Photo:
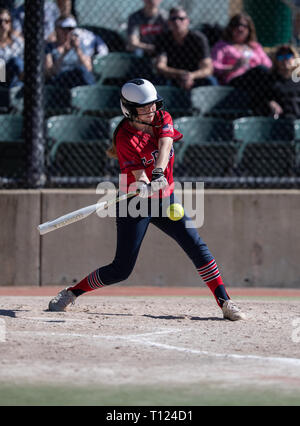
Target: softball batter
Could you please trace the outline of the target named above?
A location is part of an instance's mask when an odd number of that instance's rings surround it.
[[[144,237],[150,223],[156,226],[176,241],[190,258],[199,274],[211,291],[223,313],[224,319],[237,320],[245,319],[245,315],[241,311],[230,299],[225,287],[217,265],[213,256],[195,228],[186,227],[186,222],[190,220],[185,213],[180,220],[173,221],[163,213],[166,199],[170,205],[175,203],[173,173],[174,156],[173,143],[182,138],[181,134],[173,128],[173,123],[170,114],[162,109],[163,100],[158,94],[152,83],[143,79],[136,79],[128,82],[121,88],[121,107],[124,117],[114,132],[112,146],[108,151],[108,155],[118,159],[121,175],[120,192],[132,191],[133,186],[139,190],[139,198],[134,200],[149,207],[148,214],[130,215],[129,200],[125,200],[120,203],[126,203],[127,215],[124,215],[124,206],[117,204],[117,246],[114,260],[109,265],[103,266],[91,273],[75,286],[66,288],[49,302],[49,311],[64,311],[78,296],[101,287],[123,281],[129,277],[134,267]],[[151,214],[151,205],[156,198],[159,214]]]

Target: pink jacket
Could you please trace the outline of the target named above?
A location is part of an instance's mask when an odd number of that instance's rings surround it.
[[[271,60],[265,52],[260,44],[256,42],[252,42],[251,46],[249,46],[248,57],[248,63],[229,73],[225,73],[224,71],[228,65],[233,65],[240,59],[244,56],[243,52],[241,50],[237,49],[231,44],[227,42],[223,41],[218,41],[215,45],[212,50],[211,55],[213,60],[214,70],[215,74],[219,80],[221,84],[227,84],[230,80],[243,74],[251,68],[261,65],[271,69],[272,64]]]

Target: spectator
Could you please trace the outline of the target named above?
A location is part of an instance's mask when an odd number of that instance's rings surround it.
[[[46,63],[45,67],[46,73],[46,80],[48,84],[60,85],[61,87],[70,88],[82,85],[94,84],[95,80],[92,71],[92,58],[87,52],[76,34],[75,30],[77,26],[76,19],[72,16],[59,18],[56,22],[56,42],[48,44],[46,48]]]
[[[51,0],[46,0],[44,6],[44,28],[45,40],[51,42],[55,42],[55,21],[61,16],[67,16],[71,14],[72,6],[72,0],[58,0],[55,2]],[[12,12],[13,16],[13,20],[14,34],[20,37],[23,37],[24,22],[25,14],[25,8],[24,4],[23,4],[16,8]]]
[[[60,12],[58,7],[55,2],[50,0],[46,0],[44,6],[44,36],[45,40],[49,41],[53,41],[55,26],[55,22],[58,18],[60,16]],[[25,14],[25,5],[23,4],[13,10],[13,20],[14,34],[20,37],[23,37],[24,22]]]
[[[108,47],[101,37],[86,29],[82,28],[77,28],[74,30],[74,34],[78,36],[80,41],[84,47],[84,49],[86,54],[92,57],[95,55],[106,56],[109,52],[109,51]]]
[[[85,51],[87,55],[92,56],[97,55],[104,56],[108,54],[109,52],[108,46],[105,44],[101,37],[86,29],[82,28],[78,28],[73,32],[79,37],[80,41],[84,46]],[[70,0],[56,0],[57,4],[59,8],[61,17],[67,17],[71,15],[75,16],[73,12],[74,6],[74,1]]]
[[[273,62],[273,67],[270,73],[264,82],[263,86],[262,97],[267,103],[267,107],[265,111],[266,116],[271,114],[276,118],[282,117],[286,118],[289,117],[295,119],[300,117],[300,74],[299,69],[300,61],[298,52],[293,46],[287,45],[280,45],[275,52]]]
[[[24,69],[24,63],[23,59],[24,53],[24,45],[22,39],[12,35],[12,18],[10,13],[8,9],[0,9],[0,60],[5,61],[6,69],[6,82],[1,84],[7,87],[13,87],[22,84],[22,76]]]
[[[65,17],[72,15],[73,15],[73,1],[71,0],[56,0],[57,5],[60,11],[60,16]]]
[[[255,26],[251,17],[244,13],[240,13],[233,16],[230,21],[224,32],[223,39],[216,43],[212,50],[212,55],[215,74],[221,84],[227,84],[234,85],[234,80],[242,76],[249,71],[259,66],[270,68],[272,65],[272,61],[264,51],[262,46],[257,42]],[[241,85],[244,80],[238,80],[236,85],[241,81]]]
[[[55,22],[60,17],[66,17],[71,15],[71,11],[73,8],[71,0],[56,0],[56,3],[50,0],[46,0],[44,9],[45,17],[45,40],[53,43],[56,41]],[[90,56],[97,54],[104,55],[108,54],[108,47],[101,38],[90,31],[82,28],[77,28],[76,33],[80,39],[81,42]],[[24,4],[13,10],[14,22],[14,34],[23,38],[24,17],[25,15]]]
[[[155,37],[167,29],[167,12],[158,8],[162,0],[144,0],[144,8],[141,9],[129,16],[128,23],[128,50],[132,51],[141,56],[145,54],[153,55],[155,47],[154,44]]]
[[[167,33],[157,37],[155,43],[157,58],[156,67],[158,72],[173,84],[188,90],[196,86],[217,84],[213,76],[213,67],[207,38],[200,32],[196,31],[192,31],[188,28],[190,22],[186,12],[182,7],[171,8],[168,21],[169,29]]]

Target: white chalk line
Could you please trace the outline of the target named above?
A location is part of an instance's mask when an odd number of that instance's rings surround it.
[[[170,345],[151,341],[143,339],[129,339],[138,343],[142,343],[148,346],[154,346],[165,349],[172,350],[194,354],[201,355],[210,356],[219,358],[234,359],[240,359],[266,361],[284,363],[296,366],[300,366],[300,359],[294,358],[272,357],[267,357],[256,355],[250,355],[228,354],[214,353],[210,352],[187,348]]]
[[[60,317],[62,318],[56,317],[27,317],[23,316],[25,317],[16,317],[19,319],[36,321],[40,321],[53,322],[57,323],[59,322],[63,323],[68,322],[90,322],[90,319],[79,319]]]
[[[257,355],[244,354],[218,353],[199,350],[177,346],[156,342],[146,339],[148,337],[159,335],[175,333],[181,331],[180,329],[170,329],[166,330],[148,333],[129,335],[124,336],[118,335],[92,335],[76,333],[58,333],[52,332],[48,333],[44,332],[16,331],[11,333],[15,335],[22,335],[26,334],[32,337],[36,336],[47,337],[51,336],[54,337],[75,337],[84,338],[101,339],[114,340],[118,339],[140,344],[147,346],[157,347],[163,349],[205,356],[218,358],[242,360],[251,360],[269,362],[292,365],[293,366],[300,367],[300,359],[296,358],[276,357],[269,357]]]

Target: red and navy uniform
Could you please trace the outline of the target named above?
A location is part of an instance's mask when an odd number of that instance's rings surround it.
[[[123,192],[127,192],[130,185],[136,181],[132,171],[136,170],[145,169],[146,174],[151,182],[152,171],[155,167],[155,163],[158,155],[158,142],[160,138],[168,137],[172,138],[175,143],[184,136],[174,128],[171,115],[165,111],[157,111],[153,123],[159,125],[159,127],[153,127],[153,136],[140,130],[138,130],[130,124],[130,121],[125,120],[118,132],[116,138],[116,148],[121,172],[120,189]],[[168,190],[164,191],[162,196],[168,196],[173,192],[174,182],[173,176],[174,154],[174,149],[172,147],[168,164],[165,170],[164,174],[169,184]],[[125,186],[124,177],[126,177],[127,182],[127,186]]]
[[[148,216],[133,217],[129,215],[125,217],[120,214],[120,203],[127,203],[131,201],[125,200],[117,204],[117,245],[115,257],[111,263],[96,270],[83,279],[80,283],[69,289],[77,296],[85,292],[125,280],[129,277],[135,265],[141,245],[150,223],[154,225],[175,240],[182,248],[194,264],[200,276],[213,293],[219,306],[222,306],[223,301],[229,299],[216,262],[205,243],[199,235],[196,229],[185,225],[191,219],[185,214],[179,221],[173,221],[164,215],[151,215],[151,207]],[[121,171],[127,178],[127,186],[121,182],[121,190],[126,192],[135,179],[132,171],[144,169],[150,181],[158,152],[158,143],[160,138],[167,137],[173,138],[174,142],[181,139],[182,135],[173,128],[172,118],[168,112],[157,111],[154,124],[159,122],[161,127],[154,127],[154,136],[137,130],[126,120],[121,125],[116,136],[116,147]],[[165,176],[171,189],[167,195],[164,193],[157,201],[161,210],[168,195],[168,202],[172,204],[176,201],[173,190],[173,175],[174,153],[172,148],[170,155],[170,159],[165,171]],[[151,206],[151,199],[143,199]],[[152,271],[155,275],[155,267]]]

